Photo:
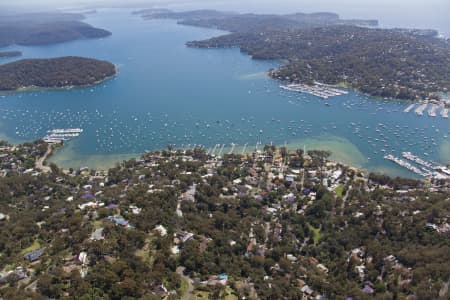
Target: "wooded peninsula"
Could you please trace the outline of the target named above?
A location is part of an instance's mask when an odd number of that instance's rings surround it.
[[[278,15],[232,14],[207,11],[198,11],[178,13],[165,10],[147,11],[138,12],[146,19],[159,18],[170,18],[177,19],[179,24],[222,29],[232,33],[202,41],[193,41],[186,43],[190,47],[208,48],[231,47],[238,47],[256,59],[272,59],[289,61],[286,65],[269,72],[272,78],[292,83],[304,83],[311,84],[316,81],[328,84],[342,84],[371,95],[389,98],[419,100],[430,98],[439,98],[441,93],[446,92],[450,89],[450,41],[436,37],[438,33],[434,30],[404,29],[380,29],[372,27],[378,24],[375,20],[341,20],[338,15],[329,13]]]
[[[58,88],[78,86],[92,85],[116,75],[116,69],[113,63],[89,58],[77,57],[69,57],[65,57],[46,59],[25,59],[2,65],[0,65],[0,90],[8,91],[31,87],[54,88]]]
[[[75,40],[82,39],[106,37],[112,34],[109,31],[94,27],[81,21],[85,17],[81,14],[65,13],[29,13],[31,14],[11,15],[4,15],[0,16],[0,47],[4,47],[15,44],[28,46],[31,45],[41,45],[65,42]]]

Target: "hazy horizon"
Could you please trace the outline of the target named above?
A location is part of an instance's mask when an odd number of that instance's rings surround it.
[[[220,0],[215,1],[199,0],[157,0],[147,1],[137,0],[124,2],[116,0],[98,0],[94,1],[82,0],[67,0],[63,2],[55,0],[15,0],[12,4],[1,4],[2,11],[14,9],[26,10],[88,9],[110,7],[132,7],[136,8],[165,7],[180,10],[203,9],[231,10],[238,12],[270,13],[315,12],[324,11],[337,13],[343,18],[353,18],[378,19],[381,27],[399,27],[436,29],[446,37],[450,37],[450,0],[431,0],[427,1],[415,0],[399,0],[395,1],[389,0],[367,0],[362,2],[355,0],[342,0],[338,1],[328,0],[281,0],[277,1],[269,0],[230,0],[226,1]]]

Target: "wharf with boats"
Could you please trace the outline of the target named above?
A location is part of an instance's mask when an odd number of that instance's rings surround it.
[[[450,170],[446,167],[442,165],[433,162],[429,162],[424,160],[417,156],[416,156],[410,152],[402,152],[402,156],[407,159],[421,166],[421,167],[429,169],[434,170],[434,174],[432,175],[437,176],[442,175],[446,177],[450,176]]]
[[[431,101],[433,102],[424,101],[426,102],[422,102],[417,106],[416,107],[417,103],[413,103],[407,106],[403,111],[404,113],[408,113],[414,110],[415,114],[419,116],[423,116],[426,110],[427,112],[429,117],[437,117],[438,113],[442,118],[448,118],[449,107],[446,107],[445,102]]]
[[[46,135],[43,139],[45,143],[52,144],[60,144],[64,141],[68,141],[72,138],[77,137],[83,132],[83,129],[79,128],[69,128],[67,129],[57,129],[49,130]]]
[[[436,117],[437,113],[436,115],[436,112],[438,108],[439,107],[435,104],[432,104],[430,110],[429,108],[428,115],[431,117]]]
[[[339,89],[332,86],[316,82],[314,85],[298,84],[280,85],[280,88],[289,91],[304,93],[310,94],[321,98],[326,99],[346,94],[348,94],[348,92],[344,90]]]
[[[420,116],[422,116],[424,112],[425,111],[428,104],[426,103],[424,103],[422,104],[415,109],[415,113]]]
[[[446,179],[450,178],[450,170],[446,167],[433,162],[426,161],[415,155],[410,152],[402,152],[402,156],[404,159],[395,156],[391,154],[385,155],[384,158],[393,162],[411,171],[420,176],[433,178],[438,179]]]
[[[421,169],[402,159],[390,154],[386,155],[385,154],[384,158],[393,162],[405,168],[414,173],[423,177],[427,177],[431,175],[429,171],[428,172]]]

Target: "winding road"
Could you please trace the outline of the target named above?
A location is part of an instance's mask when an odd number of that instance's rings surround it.
[[[45,154],[36,161],[35,165],[36,169],[42,170],[45,173],[50,173],[52,172],[50,167],[44,165],[45,160],[46,160],[51,153],[52,151],[52,147],[51,145],[47,145],[47,150]]]

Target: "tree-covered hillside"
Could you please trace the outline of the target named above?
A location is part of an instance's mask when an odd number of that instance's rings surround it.
[[[46,144],[38,142],[17,146],[0,143],[0,252],[0,296],[5,299],[241,299],[393,299],[447,299],[450,270],[449,182],[429,182],[387,177],[375,174],[367,175],[358,170],[324,160],[330,154],[322,151],[292,152],[267,145],[262,152],[246,156],[230,155],[220,158],[209,156],[201,149],[186,152],[172,150],[146,154],[142,159],[126,161],[104,172],[84,169],[63,171],[52,165],[49,173],[32,166],[46,150]]]
[[[108,62],[94,59],[78,57],[59,57],[61,58],[41,59],[25,59],[2,65],[0,65],[0,90],[14,90],[26,87],[32,87],[55,88],[76,86],[91,85],[108,78],[116,74],[116,70],[114,65]]]
[[[4,15],[0,16],[0,47],[3,47],[16,44],[19,45],[40,45],[58,43],[80,39],[97,38],[109,36],[112,33],[103,29],[96,28],[88,24],[81,21],[85,16],[79,14],[59,13],[29,13],[31,14],[11,15]]]

